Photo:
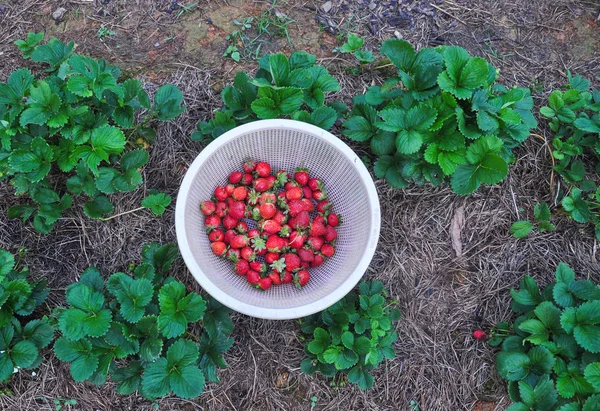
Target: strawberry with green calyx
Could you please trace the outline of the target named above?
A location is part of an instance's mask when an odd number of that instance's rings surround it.
[[[321,249],[325,242],[324,238],[320,237],[310,236],[307,242],[307,243],[314,251],[318,251]]]
[[[282,170],[281,170],[277,172],[276,179],[276,180],[273,186],[278,188],[280,187],[284,187],[285,185],[288,181],[288,175],[286,171]]]
[[[243,173],[239,171],[236,171],[231,173],[228,179],[231,184],[236,184],[240,183],[243,177]]]
[[[258,221],[262,219],[262,218],[259,207],[254,207],[251,209],[250,216],[254,221]]]
[[[291,283],[293,280],[293,276],[291,272],[286,270],[281,276],[281,279],[282,283]]]
[[[266,191],[268,192],[263,192],[260,196],[258,200],[258,204],[261,205],[264,203],[275,203],[277,199],[277,197],[274,193],[270,192]]]
[[[270,251],[268,251],[265,255],[265,260],[267,264],[271,264],[278,260],[279,258],[279,253]]]
[[[305,234],[299,231],[293,231],[290,236],[290,239],[288,245],[294,249],[298,249],[303,247],[307,237]]]
[[[310,278],[310,273],[306,270],[299,270],[294,276],[294,282],[295,286],[299,289],[303,286],[307,284]]]
[[[266,247],[268,252],[273,252],[277,253],[281,252],[286,245],[287,245],[287,241],[284,239],[280,237],[275,234],[271,234],[267,239],[266,243]]]
[[[314,218],[310,226],[309,232],[311,237],[321,237],[326,235],[327,233],[327,229],[324,223]]]
[[[336,227],[339,225],[341,225],[343,222],[341,216],[338,215],[333,213],[329,213],[329,214],[327,217],[327,221],[329,226]]]
[[[228,184],[225,186],[225,190],[229,198],[230,197],[233,195],[233,191],[234,192],[236,187],[232,184]]]
[[[234,249],[230,248],[227,252],[225,257],[235,263],[241,259],[240,252],[240,250],[238,249]]]
[[[286,224],[283,224],[281,229],[279,233],[280,236],[285,238],[289,237],[292,231],[292,229],[290,225]]]
[[[266,220],[262,222],[260,226],[263,232],[265,232],[269,234],[274,234],[278,233],[281,229],[281,225],[277,222],[273,220]]]
[[[281,210],[288,210],[288,203],[285,197],[285,192],[283,191],[278,194],[276,203],[277,207]]]
[[[275,185],[276,181],[276,177],[271,175],[271,176],[266,177],[266,178],[269,183],[269,190],[273,189],[273,188]]]
[[[241,258],[249,262],[251,262],[255,260],[256,256],[251,247],[246,246],[240,250],[240,254]]]
[[[311,178],[310,180],[309,178],[308,184],[309,188],[313,191],[322,190],[324,189],[324,186],[322,182],[317,178]]]
[[[328,211],[331,206],[331,203],[328,201],[330,200],[324,199],[326,200],[319,201],[316,208],[317,212],[322,213],[324,213]]]
[[[214,242],[219,241],[223,241],[224,237],[224,233],[220,228],[216,228],[209,233],[209,241]]]
[[[260,289],[265,290],[269,289],[272,285],[272,281],[270,277],[266,277],[260,279],[258,284]]]
[[[267,251],[266,242],[262,237],[256,237],[252,239],[252,248],[253,248],[256,255],[262,255],[266,254]]]
[[[246,186],[250,186],[253,184],[254,178],[252,174],[247,173],[243,175],[243,177],[241,183]]]
[[[216,210],[216,204],[212,201],[208,200],[201,203],[200,209],[202,213],[203,214],[207,216],[214,214]]]
[[[249,229],[247,234],[250,239],[254,238],[261,235],[258,229],[251,229],[250,231]]]
[[[225,188],[226,187],[219,186],[215,188],[214,195],[214,196],[217,200],[218,201],[225,201],[229,196]]]
[[[250,270],[247,271],[246,276],[247,279],[249,283],[254,285],[258,285],[261,279],[260,275],[256,272],[250,269]]]
[[[254,170],[258,177],[267,177],[271,175],[271,166],[269,163],[260,161],[262,162],[257,163]]]
[[[267,272],[267,265],[264,263],[257,261],[252,261],[254,262],[250,262],[250,268],[254,271],[258,272],[259,274],[263,274]]]
[[[307,228],[309,226],[310,222],[310,216],[308,212],[306,211],[301,211],[295,219],[295,224],[291,227],[298,230],[302,230]]]
[[[323,190],[319,190],[313,191],[313,199],[317,201],[321,201],[327,199],[327,193],[324,188]]]
[[[278,223],[283,226],[288,220],[288,218],[281,210],[277,210],[276,214],[274,215],[272,219]]]
[[[324,244],[321,248],[320,252],[326,257],[330,257],[333,256],[335,251],[333,246],[330,244]]]
[[[306,186],[308,183],[310,178],[308,172],[309,171],[305,168],[297,168],[295,171],[294,176],[294,180],[301,186]]]
[[[327,224],[326,229],[325,239],[327,242],[331,242],[333,241],[337,238],[337,234],[336,230],[332,227],[328,225]]]
[[[255,170],[256,166],[256,163],[253,161],[248,161],[243,164],[243,169],[245,173],[251,173]]]
[[[216,215],[210,215],[205,218],[204,223],[204,224],[208,234],[209,233],[219,227],[221,223],[221,219]]]
[[[235,200],[239,201],[243,201],[246,197],[248,194],[248,189],[244,186],[240,186],[235,188],[232,194],[232,196]]]
[[[270,278],[272,282],[273,285],[282,285],[281,274],[275,270],[267,276]]]
[[[215,242],[211,243],[211,248],[213,252],[216,256],[222,256],[226,253],[227,249],[227,245],[223,242],[221,241],[217,241],[219,242]]]
[[[272,263],[271,262],[270,268],[277,271],[279,273],[283,273],[286,269],[285,257],[277,260]]]
[[[247,234],[248,232],[248,227],[247,223],[243,221],[239,221],[235,227],[234,228],[238,233],[243,234]]]

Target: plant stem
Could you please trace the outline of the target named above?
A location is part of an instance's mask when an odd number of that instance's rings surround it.
[[[105,218],[100,218],[100,220],[105,221],[107,221],[115,218],[121,216],[139,211],[145,208],[146,207],[140,207],[138,208],[124,212]]]

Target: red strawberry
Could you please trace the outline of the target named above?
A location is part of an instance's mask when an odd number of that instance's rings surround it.
[[[281,278],[279,273],[275,272],[273,272],[267,277],[271,279],[273,285],[281,285],[282,283]]]
[[[259,177],[267,177],[271,175],[271,167],[269,163],[265,162],[258,162],[256,165],[255,170]]]
[[[313,193],[311,189],[307,186],[303,186],[305,187],[302,187],[302,190],[304,198],[311,199],[313,198]]]
[[[318,190],[313,192],[313,199],[315,199],[317,201],[321,201],[326,199],[327,198],[327,194],[326,191],[325,191]]]
[[[209,235],[209,239],[211,242],[222,241],[223,241],[224,237],[224,233],[221,229],[217,228],[212,231],[211,231]]]
[[[291,233],[290,238],[289,245],[290,247],[298,249],[303,247],[307,236],[297,231],[295,231]]]
[[[236,200],[231,197],[229,197],[226,199],[226,203],[227,207],[231,207],[231,206],[235,201]]]
[[[289,181],[285,183],[284,188],[286,191],[292,189],[290,188],[298,187],[296,183],[292,181]]]
[[[288,211],[290,216],[293,217],[297,216],[301,211],[306,211],[305,208],[305,204],[300,200],[293,200],[288,202]]]
[[[252,229],[248,231],[248,236],[249,238],[253,238],[259,236],[260,234],[259,230],[257,229]]]
[[[238,234],[233,230],[229,230],[225,232],[224,239],[223,241],[227,244],[230,244],[231,240]]]
[[[253,175],[248,173],[247,173],[243,175],[242,181],[241,181],[243,185],[250,186],[252,185],[253,181]]]
[[[216,212],[216,207],[215,203],[209,200],[202,202],[200,207],[201,211],[204,215],[211,215]]]
[[[246,197],[248,193],[248,192],[247,188],[243,186],[239,186],[238,188],[237,186],[233,192],[232,196],[235,200],[240,201],[244,200]]]
[[[255,254],[251,248],[247,246],[241,249],[240,254],[241,258],[249,262],[254,261],[255,257]]]
[[[225,186],[225,190],[228,196],[232,196],[234,191],[236,187],[232,184],[228,184]]]
[[[236,172],[232,172],[229,177],[229,182],[233,184],[238,184],[242,180],[243,174],[243,173],[239,171],[234,171]]]
[[[281,210],[277,210],[275,214],[272,218],[275,221],[281,225],[282,225],[287,221],[287,217],[285,215]]]
[[[215,198],[219,201],[224,201],[227,199],[228,195],[224,187],[220,186],[219,186],[215,188],[214,194]]]
[[[320,252],[321,252],[324,256],[329,257],[333,256],[335,251],[333,246],[329,244],[324,244],[321,248]]]
[[[260,213],[262,217],[266,219],[270,219],[275,216],[276,212],[277,214],[277,209],[274,203],[270,203],[266,202],[267,203],[263,203],[260,207]]]
[[[262,223],[261,227],[263,231],[269,234],[274,234],[278,233],[281,229],[281,225],[277,222],[273,220],[266,220]]]
[[[313,222],[315,223],[319,223],[325,225],[327,224],[326,220],[322,214],[318,214],[314,217]]]
[[[244,275],[248,272],[249,268],[249,263],[245,260],[242,259],[242,260],[237,261],[235,264],[235,269],[236,273],[240,275]]]
[[[333,227],[329,226],[326,227],[327,232],[325,236],[325,240],[329,242],[330,242],[334,241],[337,237],[337,233],[335,229]]]
[[[325,240],[321,237],[313,237],[315,236],[308,238],[308,243],[311,248],[316,251],[319,251],[323,245]]]
[[[236,249],[240,249],[248,245],[248,239],[245,235],[241,234],[237,234],[230,242],[230,247]]]
[[[267,265],[264,263],[257,261],[255,261],[250,263],[250,268],[255,271],[259,273],[266,273],[267,269]]]
[[[265,240],[261,237],[255,237],[252,241],[252,246],[254,250],[257,255],[265,255],[267,251],[267,249]]]
[[[233,202],[229,209],[229,216],[237,220],[238,220],[245,217],[246,211],[246,206],[244,202],[242,201],[236,201],[234,202]]]
[[[248,233],[248,227],[247,223],[243,221],[239,221],[235,227],[235,230],[241,234],[245,234]]]
[[[269,203],[276,203],[277,198],[275,194],[273,193],[267,192],[265,192],[261,194],[259,199],[258,200],[258,204]]]
[[[290,217],[288,221],[288,225],[291,227],[295,227],[296,225],[296,217]]]
[[[246,275],[247,279],[249,283],[255,285],[259,284],[259,283],[261,279],[259,273],[256,272],[252,270],[249,270]]]
[[[308,185],[312,191],[315,191],[320,190],[323,188],[323,184],[322,183],[319,179],[315,178],[311,178],[308,182]]]
[[[303,211],[298,214],[298,215],[295,220],[295,225],[291,226],[294,228],[299,229],[304,229],[308,227],[310,223],[310,217],[308,212],[307,211]]]
[[[328,199],[327,201],[325,198],[325,200],[319,201],[316,208],[317,212],[321,213],[325,213],[331,206],[331,204]]]
[[[219,242],[215,242],[211,243],[211,248],[214,254],[218,256],[222,256],[226,253],[227,247],[225,243],[221,241],[217,241]]]
[[[227,230],[233,229],[237,224],[239,220],[231,216],[231,214],[227,214],[222,220],[224,228]]]
[[[301,264],[301,268],[306,269],[308,269],[310,267],[310,263],[305,261],[302,261]]]
[[[273,252],[277,252],[275,253],[281,252],[282,248],[286,246],[287,245],[287,241],[281,238],[274,234],[269,236],[267,240],[266,245],[267,250]]]
[[[313,261],[314,261],[314,256],[313,251],[308,249],[303,248],[298,250],[297,252],[302,262],[306,262],[309,263]]]
[[[219,227],[221,223],[221,219],[216,215],[210,215],[205,218],[204,222],[205,228],[207,229],[207,233]]]
[[[300,268],[301,262],[300,257],[297,255],[292,253],[288,253],[284,255],[284,257],[286,270],[293,271],[299,268]]]
[[[308,183],[310,177],[306,169],[302,168],[299,168],[295,170],[294,179],[300,186],[306,186]]]
[[[252,173],[255,169],[256,165],[254,161],[248,161],[244,163],[243,168],[245,173]]]
[[[315,217],[310,227],[310,233],[311,237],[319,237],[323,236],[327,234],[327,230],[325,225],[321,222],[317,221]]]
[[[272,189],[276,183],[277,182],[277,178],[274,176],[271,175],[267,177],[266,178],[269,184],[269,189]]]
[[[328,224],[329,225],[333,227],[334,227],[338,226],[341,222],[341,218],[336,214],[332,213],[330,213],[327,218]]]
[[[272,279],[269,277],[264,277],[266,278],[261,278],[259,281],[259,285],[260,289],[265,290],[269,289],[272,285]]]
[[[312,267],[316,267],[320,265],[324,262],[324,260],[323,256],[319,254],[315,254],[314,256],[314,260],[311,262],[310,266]]]
[[[282,281],[282,283],[290,283],[293,281],[293,277],[291,272],[286,270],[281,279]]]
[[[310,276],[309,272],[306,270],[301,270],[295,275],[294,282],[297,288],[300,288],[308,283]]]
[[[265,259],[266,263],[271,264],[274,262],[279,259],[279,254],[276,252],[267,252],[265,255]]]
[[[258,207],[254,207],[251,209],[250,216],[253,220],[257,221],[261,220],[262,217],[260,213],[260,208]]]
[[[216,212],[215,210],[216,215],[222,218],[226,215],[228,210],[228,206],[226,202],[220,201],[216,203]]]
[[[298,200],[302,197],[303,193],[301,188],[296,186],[290,188],[290,189],[286,191],[286,198],[289,200]]]
[[[254,187],[258,192],[262,192],[267,191],[270,187],[270,182],[265,178],[259,178],[254,181]]]

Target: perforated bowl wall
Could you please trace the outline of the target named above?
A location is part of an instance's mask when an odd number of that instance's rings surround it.
[[[207,146],[192,163],[181,185],[176,204],[176,225],[178,244],[186,264],[193,276],[206,291],[222,303],[239,312],[259,318],[280,319],[298,318],[323,310],[345,296],[359,281],[372,259],[378,240],[380,224],[379,202],[374,184],[362,162],[350,148],[331,133],[306,123],[290,120],[263,120],[240,126],[224,134]],[[310,269],[311,277],[309,283],[300,290],[289,284],[271,287],[267,292],[253,288],[244,277],[234,273],[231,262],[217,257],[212,252],[203,224],[204,218],[199,208],[201,202],[210,198],[216,186],[226,184],[228,175],[233,171],[240,170],[243,163],[248,160],[267,161],[275,171],[282,169],[289,171],[301,166],[308,168],[310,175],[320,178],[325,183],[334,211],[342,216],[343,224],[339,227],[335,255],[327,259],[323,265]]]

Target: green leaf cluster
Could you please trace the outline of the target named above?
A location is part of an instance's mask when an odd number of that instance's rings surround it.
[[[164,85],[158,89],[152,102],[138,79],[124,79],[120,70],[102,60],[96,60],[73,52],[74,42],[65,44],[54,38],[42,45],[43,33],[30,33],[26,40],[15,42],[25,57],[48,66],[45,76],[37,78],[27,68],[18,69],[10,75],[6,83],[0,83],[0,179],[9,179],[17,195],[27,195],[31,201],[11,207],[8,212],[9,218],[32,219],[34,228],[41,233],[49,233],[64,211],[70,207],[74,196],[85,195],[88,199],[83,210],[89,217],[98,218],[111,213],[115,208],[107,196],[115,193],[134,191],[143,181],[139,169],[148,162],[148,153],[142,149],[129,149],[126,144],[140,138],[152,141],[156,134],[151,125],[154,120],[169,121],[180,115],[185,109],[182,105],[183,97],[179,89],[171,85]]]
[[[330,75],[325,67],[316,65],[316,56],[298,51],[291,54],[289,58],[282,54],[268,54],[259,59],[259,68],[253,79],[245,71],[238,72],[232,85],[225,87],[221,94],[224,105],[222,109],[216,112],[214,117],[208,121],[202,121],[197,124],[197,129],[190,137],[196,141],[210,141],[236,126],[261,119],[290,118],[312,124],[327,130],[331,128],[337,119],[347,111],[346,106],[340,103],[325,105],[326,93],[340,91],[340,86],[336,79]]]
[[[514,404],[507,409],[512,411],[545,410],[571,410],[590,411],[600,409],[600,287],[589,280],[577,280],[574,271],[564,263],[560,263],[557,268],[554,281],[541,290],[533,279],[527,275],[522,279],[519,290],[511,290],[513,311],[521,315],[506,329],[512,330],[502,342],[502,350],[496,355],[496,368],[501,377],[508,381],[508,392]]]
[[[537,203],[534,208],[534,221],[521,220],[517,221],[510,226],[510,231],[515,238],[523,238],[529,235],[529,234],[536,226],[540,232],[553,231],[556,229],[555,225],[549,222],[551,216],[549,206],[545,203]]]
[[[382,43],[381,53],[389,59],[396,69],[396,75],[389,78],[380,86],[371,86],[365,94],[354,97],[354,105],[348,119],[343,123],[344,133],[350,139],[368,144],[372,152],[378,158],[373,169],[377,177],[386,179],[393,187],[402,188],[412,183],[438,185],[449,179],[453,190],[460,195],[471,194],[483,184],[493,185],[503,180],[508,172],[508,164],[515,160],[511,150],[527,139],[530,129],[536,127],[537,123],[531,112],[534,105],[529,90],[524,88],[508,88],[496,83],[497,71],[481,57],[471,57],[465,49],[455,46],[422,49],[417,52],[406,40],[392,39]]]
[[[349,53],[353,54],[360,64],[370,63],[374,61],[375,57],[370,50],[363,49],[364,39],[351,32],[348,36],[347,41],[343,44],[336,50],[342,53]]]
[[[370,372],[374,369],[385,359],[395,358],[394,342],[399,338],[394,326],[400,317],[400,311],[396,308],[390,308],[390,303],[386,301],[387,293],[380,281],[361,282],[358,292],[351,292],[341,300],[324,311],[304,319],[301,328],[306,337],[305,352],[307,357],[301,363],[301,370],[308,375],[318,371],[326,377],[334,377],[339,373],[347,376],[348,381],[356,384],[363,390],[371,388],[375,382]]]
[[[0,381],[9,381],[11,376],[21,368],[28,369],[39,367],[42,361],[40,350],[49,345],[53,338],[54,332],[46,317],[39,319],[32,319],[32,314],[45,300],[49,291],[44,280],[31,281],[27,279],[29,272],[28,268],[17,269],[13,255],[4,249],[0,249]]]
[[[600,182],[597,176],[600,169],[600,91],[591,88],[588,80],[577,75],[573,76],[568,72],[568,83],[563,90],[556,90],[551,93],[548,99],[548,105],[541,107],[540,114],[549,119],[548,125],[554,133],[554,137],[552,141],[553,150],[552,154],[556,161],[554,169],[566,183],[567,188],[562,194],[562,207],[572,219],[579,223],[590,223],[594,225],[596,238],[600,240]]]
[[[233,329],[229,310],[211,298],[206,300],[196,293],[188,293],[184,284],[166,275],[178,254],[176,245],[151,243],[142,248],[142,264],[130,267],[131,273],[116,272],[105,281],[98,269],[90,267],[81,276],[80,281],[70,285],[66,290],[67,308],[57,309],[58,329],[61,335],[54,344],[54,351],[59,360],[70,363],[70,371],[75,382],[89,381],[98,385],[104,384],[109,378],[117,384],[117,392],[126,395],[138,391],[146,398],[152,399],[173,393],[182,398],[195,398],[201,394],[206,381],[218,382],[217,369],[228,367],[222,355],[233,345],[233,338],[229,337]],[[190,324],[200,321],[203,325],[201,333],[191,329]]]

